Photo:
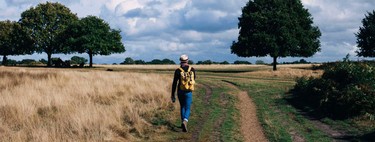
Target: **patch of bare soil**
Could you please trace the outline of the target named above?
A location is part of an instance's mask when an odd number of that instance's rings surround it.
[[[246,91],[242,91],[234,85],[232,83],[228,83],[228,85],[234,89],[240,91],[235,96],[238,98],[239,102],[236,106],[239,110],[241,115],[240,118],[240,127],[242,135],[243,135],[244,141],[249,142],[264,142],[268,141],[258,120],[258,118],[256,114],[256,106],[248,95]]]

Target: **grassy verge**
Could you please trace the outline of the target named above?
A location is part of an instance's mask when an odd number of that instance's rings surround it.
[[[241,89],[246,90],[257,106],[257,114],[263,126],[269,141],[294,141],[298,140],[315,141],[332,141],[327,135],[320,131],[307,119],[303,116],[299,114],[297,110],[287,103],[285,99],[287,95],[288,90],[293,86],[293,82],[288,83],[284,82],[266,81],[256,81],[240,80],[236,80],[237,84]]]
[[[233,92],[228,86],[219,80],[211,80],[205,84],[210,84],[212,88],[212,94],[211,99],[208,105],[206,104],[196,109],[204,110],[208,110],[210,115],[206,116],[207,121],[203,127],[200,137],[200,140],[207,141],[240,141],[241,139],[238,130],[239,117],[239,113],[235,106],[237,101],[235,97],[229,93]],[[205,117],[204,115],[201,116]]]
[[[317,129],[313,122],[303,116],[300,111],[290,105],[286,98],[290,97],[287,92],[294,86],[294,77],[309,76],[319,76],[322,72],[313,70],[304,70],[305,68],[293,69],[289,67],[281,68],[276,72],[271,71],[268,67],[260,66],[194,66],[198,69],[199,83],[212,87],[213,92],[208,105],[205,101],[205,88],[199,88],[194,93],[191,120],[189,123],[189,133],[182,133],[179,127],[181,123],[179,119],[179,107],[177,102],[172,115],[166,114],[164,120],[159,120],[155,121],[154,125],[168,125],[172,132],[168,131],[166,133],[169,141],[241,141],[242,139],[238,130],[238,112],[234,106],[237,100],[233,96],[229,95],[232,91],[226,84],[222,84],[220,80],[227,80],[232,82],[237,85],[240,89],[247,92],[256,104],[258,116],[262,124],[267,136],[270,141],[332,141],[332,139],[323,132]],[[347,132],[363,137],[375,137],[374,128],[374,122],[366,122],[355,120],[346,120],[342,121],[327,119],[322,119],[323,123],[327,124],[336,130],[351,130]],[[173,74],[173,70],[178,66],[156,66],[150,69],[143,69],[150,66],[137,66],[137,68],[132,67],[126,68],[114,68],[114,71],[137,72],[156,72],[160,74]],[[169,118],[174,120],[168,122]],[[216,122],[221,119],[224,121]]]

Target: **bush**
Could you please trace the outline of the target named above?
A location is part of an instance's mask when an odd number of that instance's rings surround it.
[[[227,61],[222,61],[224,62],[220,62],[220,64],[225,65],[231,64]]]
[[[299,78],[293,90],[294,94],[303,101],[313,108],[317,108],[327,115],[336,118],[347,118],[360,115],[375,115],[375,66],[371,64],[365,63],[339,62],[325,67],[324,72],[321,78]]]

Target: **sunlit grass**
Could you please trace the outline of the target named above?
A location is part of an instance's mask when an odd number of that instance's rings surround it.
[[[168,104],[170,79],[166,76],[154,74],[128,73],[97,71],[81,71],[50,69],[10,68],[0,67],[0,136],[0,141],[103,141],[107,140],[112,141],[132,141],[142,139],[147,139],[156,131],[151,124],[153,117],[158,113],[167,110],[170,104]]]
[[[186,140],[192,139],[189,134],[174,133],[171,126],[179,124],[179,114],[177,109],[178,103],[172,105],[169,100],[171,83],[174,71],[180,65],[103,65],[93,68],[71,69],[0,67],[0,141],[146,141],[163,141],[179,139]],[[265,113],[260,115],[260,119],[268,132],[276,134],[272,136],[268,135],[271,140],[290,140],[290,132],[301,131],[300,135],[304,135],[315,138],[321,136],[319,133],[311,134],[303,132],[309,126],[307,122],[300,123],[292,119],[296,112],[284,103],[276,103],[275,101],[282,100],[285,93],[294,85],[294,78],[304,76],[319,76],[321,71],[308,70],[312,65],[278,65],[278,71],[272,71],[272,66],[262,65],[192,65],[197,71],[197,83],[204,83],[213,88],[212,105],[207,106],[204,101],[205,97],[203,88],[199,88],[194,94],[195,98],[193,107],[192,120],[189,124],[190,130],[196,129],[201,117],[207,118],[207,123],[200,131],[198,138],[202,140],[206,138],[210,139],[210,132],[216,129],[214,122],[218,118],[225,118],[219,129],[224,134],[218,137],[222,140],[237,140],[241,139],[237,130],[238,126],[233,105],[235,97],[227,98],[232,102],[222,106],[217,106],[223,95],[231,94],[231,90],[223,80],[234,81],[243,91],[247,91],[251,98],[258,102],[258,113]],[[289,119],[287,127],[278,119]],[[209,116],[199,116],[208,110],[212,112]],[[262,106],[272,107],[262,110]],[[235,133],[239,135],[231,135]]]

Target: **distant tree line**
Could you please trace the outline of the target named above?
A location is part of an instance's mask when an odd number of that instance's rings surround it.
[[[60,58],[51,58],[52,64],[52,66],[59,67],[83,67],[88,61],[86,58],[77,56],[73,56],[70,60],[66,60],[64,61]],[[15,66],[19,65],[28,66],[33,66],[44,65],[48,64],[48,61],[45,59],[36,60],[34,59],[23,59],[19,61],[11,59],[7,59],[7,65],[10,66]],[[0,62],[1,64],[2,62],[2,61]]]
[[[162,64],[176,64],[173,60],[167,59],[159,60],[161,59],[154,59],[148,62],[147,62],[143,60],[135,60],[130,57],[126,57],[124,61],[119,64],[124,65],[138,65],[155,64],[155,65]],[[237,65],[241,64],[248,65],[252,64],[251,62],[247,61],[245,61],[237,60],[232,63],[231,63],[227,61],[218,62],[210,60],[199,61],[195,63],[194,61],[190,60],[189,59],[189,64],[204,65],[212,65],[210,64],[218,65],[218,64],[222,65],[226,65],[233,64]],[[304,59],[299,59],[301,60],[290,62],[284,62],[281,64],[308,64],[312,62],[308,62]],[[260,65],[264,65],[268,64],[261,60],[257,60],[256,59],[255,64]]]
[[[154,59],[148,62],[147,62],[143,60],[135,60],[130,57],[126,57],[124,61],[119,64],[124,65],[141,65],[152,64],[156,65],[177,64],[174,61],[166,58],[161,60],[159,59]],[[220,62],[210,61],[212,60],[199,61],[195,63],[193,60],[189,60],[188,62],[189,64],[204,65],[218,64],[225,65],[232,64],[227,61]],[[247,61],[242,61],[236,60],[238,61],[234,61],[233,64],[252,64],[251,62]]]
[[[113,53],[120,53],[125,52],[125,48],[122,42],[122,38],[120,34],[120,30],[112,29],[110,28],[109,24],[100,18],[93,16],[88,16],[80,19],[70,11],[70,9],[59,3],[45,2],[47,3],[42,3],[23,12],[18,22],[6,20],[4,21],[0,21],[0,55],[3,55],[2,65],[12,64],[7,60],[7,56],[30,54],[37,53],[47,53],[47,66],[53,66],[52,54],[57,54],[62,53],[66,54],[75,53],[88,53],[90,66],[92,68],[93,56],[98,55],[109,55]]]
[[[304,59],[301,59],[296,61],[290,62],[284,62],[281,64],[309,64],[312,62],[309,62]]]
[[[161,64],[176,64],[173,60],[167,59],[159,60],[161,59],[155,59],[151,61],[147,62],[143,60],[133,60],[132,58],[128,57],[124,59],[124,61],[119,64],[126,65],[130,65],[135,64],[139,65],[150,64],[160,65]]]

